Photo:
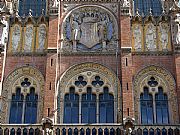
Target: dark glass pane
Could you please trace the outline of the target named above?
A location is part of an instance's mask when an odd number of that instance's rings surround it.
[[[70,87],[70,94],[66,94],[65,96],[64,103],[64,117],[63,119],[64,123],[79,123],[79,97],[78,95],[73,92],[75,92],[74,87],[72,90]]]
[[[100,113],[99,118],[100,123],[113,123],[114,121],[114,99],[113,95],[109,94],[108,92],[108,88],[106,87],[104,87],[104,93],[99,95],[99,115]]]
[[[34,129],[30,128],[32,129],[29,129],[29,135],[33,135],[34,133]]]
[[[3,130],[0,126],[0,135],[3,135]]]
[[[37,117],[37,104],[38,100],[37,102],[38,98],[36,97],[38,97],[35,93],[35,92],[34,88],[31,88],[30,93],[29,95],[28,93],[26,97],[25,110],[24,123],[32,123],[30,124],[36,123]]]
[[[162,135],[167,135],[167,130],[166,129],[162,129]]]
[[[78,129],[76,127],[74,130],[74,135],[78,135]]]
[[[23,131],[23,135],[27,135],[27,131],[28,132],[26,128],[24,128]]]
[[[92,130],[92,135],[96,135],[96,129],[94,127]]]
[[[134,0],[134,6],[135,12],[138,8],[139,10],[140,15],[149,15],[150,11],[150,9],[152,10],[152,14],[155,16],[157,16],[161,15],[162,11],[162,7],[161,2],[160,0]]]
[[[152,124],[154,123],[153,110],[153,104],[152,95],[149,94],[148,88],[145,87],[144,89],[144,93],[142,93],[140,97],[141,113],[141,123],[144,124]]]
[[[35,16],[40,16],[41,14],[42,9],[44,9],[45,12],[46,10],[46,0],[33,0],[33,3],[32,0],[20,0],[19,3],[19,15],[21,16],[25,14],[26,15],[28,15],[30,8],[32,11],[32,15]]]
[[[17,130],[17,135],[21,135],[21,129],[19,127]]]
[[[9,123],[15,123],[19,124],[22,123],[22,117],[23,103],[23,95],[21,94],[21,90],[19,87],[16,91],[16,94],[13,94],[12,97],[11,105],[10,110],[10,114]]]
[[[143,130],[143,135],[148,135],[148,130],[146,129]]]
[[[60,129],[58,127],[56,130],[56,135],[60,135]]]

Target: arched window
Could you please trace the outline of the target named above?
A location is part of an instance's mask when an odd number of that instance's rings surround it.
[[[25,96],[25,100],[24,101],[24,96],[22,92],[21,93],[21,88],[17,88],[16,90],[16,94],[13,94],[12,97],[10,110],[10,114],[9,123],[14,123],[18,124],[23,123],[32,123],[30,124],[36,123],[37,119],[37,110],[38,100],[38,96],[39,95],[35,94],[35,88],[33,87],[31,88],[30,89],[30,93],[29,93]]]
[[[96,95],[94,94],[92,94],[92,89],[91,87],[87,87],[87,94],[83,94],[82,97],[82,104],[81,102],[82,106],[82,123],[96,123]]]
[[[35,16],[40,16],[42,12],[43,9],[45,14],[46,8],[46,0],[32,0],[34,1],[30,0],[19,0],[19,15],[22,16],[24,15],[28,15],[30,9],[32,11],[32,15]]]
[[[23,107],[23,101],[24,97],[22,93],[21,95],[21,90],[22,89],[18,88],[16,89],[16,93],[12,95],[11,105],[10,112],[10,116],[9,123],[15,123],[19,124],[22,123],[22,119]]]
[[[104,87],[104,93],[99,95],[99,119],[100,123],[113,123],[114,121],[114,96],[111,94],[109,94],[109,89],[108,87]]]
[[[160,124],[168,124],[169,122],[168,107],[168,100],[167,95],[163,93],[163,91],[162,87],[160,87],[158,88],[158,92],[155,96],[156,110],[156,115],[157,123]]]
[[[64,98],[64,123],[79,123],[79,95],[77,94],[75,94],[75,89],[74,87],[70,87],[69,94],[66,94]]]
[[[140,15],[145,15],[145,16],[149,14],[150,12],[151,9],[153,11],[151,11],[154,16],[157,16],[161,14],[162,12],[162,7],[161,0],[134,0],[134,6],[135,12],[138,8]]]
[[[38,101],[37,103],[38,99],[38,95],[36,93],[35,95],[35,90],[32,86],[32,88],[30,88],[30,92],[31,93],[27,94],[25,104],[26,104],[25,107],[25,116],[24,118],[25,122],[23,123],[36,123],[37,115],[37,107]]]
[[[151,94],[149,94],[149,91],[147,87],[144,87],[144,93],[141,94],[140,97],[141,113],[141,123],[144,124],[152,124],[154,123],[153,112],[153,99]]]

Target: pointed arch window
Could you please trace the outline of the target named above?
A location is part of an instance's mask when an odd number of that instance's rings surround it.
[[[21,90],[22,89],[18,87],[15,94],[12,94],[11,104],[10,111],[10,115],[9,122],[10,124],[13,123],[19,124],[24,123],[29,123],[33,124],[36,123],[37,119],[37,112],[38,100],[38,96],[39,95],[35,94],[35,89],[34,87],[30,88],[30,93],[25,96],[23,94]]]
[[[96,95],[94,94],[92,94],[92,89],[91,87],[87,87],[87,93],[82,95],[82,104],[81,102],[82,106],[82,123],[96,123]]]
[[[75,87],[70,87],[69,92],[69,94],[66,94],[64,98],[64,123],[79,123],[79,95],[77,94],[75,94]]]
[[[161,0],[134,0],[134,5],[135,13],[138,8],[138,10],[140,15],[149,15],[151,9],[153,11],[151,11],[154,16],[158,16],[162,14],[162,5]]]
[[[23,107],[23,103],[24,97],[22,93],[21,95],[21,88],[17,88],[16,91],[16,93],[12,95],[11,105],[10,112],[10,116],[9,123],[14,123],[18,124],[22,123]]]
[[[153,99],[151,94],[149,94],[149,91],[147,87],[144,87],[144,94],[143,92],[140,96],[141,112],[141,123],[144,124],[152,124],[154,123],[153,112]]]
[[[35,16],[40,16],[42,12],[43,9],[45,14],[46,8],[46,0],[19,0],[19,15],[21,16],[25,15],[27,16],[30,10],[32,11],[32,15]]]
[[[160,124],[168,124],[169,122],[168,107],[168,100],[167,95],[163,93],[163,88],[161,87],[158,88],[158,92],[155,96],[156,110],[156,115],[157,123]]]
[[[149,93],[149,89],[148,87],[144,87],[144,91],[145,92],[141,93],[140,98],[141,116],[141,123],[144,124],[168,124],[169,122],[169,116],[168,103],[168,99],[167,94],[163,93],[163,88],[161,87],[156,88],[158,89],[157,93],[151,94]],[[154,90],[153,92],[155,92]]]
[[[109,89],[108,87],[104,87],[104,93],[99,95],[99,110],[100,108],[99,117],[100,123],[113,123],[114,121],[114,96],[111,94],[109,94]]]
[[[37,115],[37,109],[38,101],[37,103],[38,99],[38,95],[36,94],[35,93],[35,88],[31,87],[33,88],[30,88],[30,92],[31,93],[27,94],[25,104],[25,119],[24,117],[25,123],[36,123]]]

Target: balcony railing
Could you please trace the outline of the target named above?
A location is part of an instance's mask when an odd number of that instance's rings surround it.
[[[46,128],[43,128],[43,124],[31,124],[33,125],[25,124],[15,124],[17,125],[11,124],[0,124],[0,135],[45,135],[43,134],[50,135],[180,135],[180,125],[134,125],[132,131],[127,132],[126,129],[124,129],[123,125],[117,124],[57,124],[53,125],[51,129]]]

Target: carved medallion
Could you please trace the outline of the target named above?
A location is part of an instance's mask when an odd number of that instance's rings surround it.
[[[117,30],[115,30],[115,21],[111,14],[103,9],[102,9],[98,7],[92,7],[86,6],[88,7],[83,7],[79,8],[71,13],[66,19],[64,24],[63,37],[64,41],[63,46],[63,48],[68,48],[67,46],[75,51],[89,51],[89,50],[93,51],[107,49],[107,45],[112,41],[116,39],[116,34]]]

